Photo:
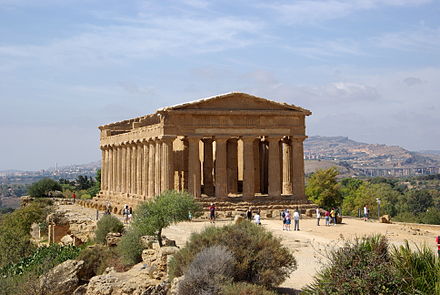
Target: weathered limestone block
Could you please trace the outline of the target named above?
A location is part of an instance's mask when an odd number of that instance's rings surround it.
[[[84,266],[84,261],[67,260],[50,270],[47,274],[43,275],[39,278],[39,287],[42,294],[61,295],[70,295],[79,286],[80,280],[78,274]]]
[[[245,220],[243,216],[239,215],[235,215],[234,220],[234,224],[238,224],[244,221]]]
[[[384,215],[380,217],[380,222],[383,223],[391,223],[391,217],[388,215]]]
[[[306,209],[305,214],[307,217],[313,217],[313,213],[316,212],[315,210],[311,209]]]
[[[106,236],[106,245],[110,247],[112,247],[117,246],[117,245],[120,241],[122,237],[122,234],[120,233],[108,233]]]

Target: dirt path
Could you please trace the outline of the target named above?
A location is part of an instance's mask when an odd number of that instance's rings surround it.
[[[283,231],[281,221],[276,219],[268,220],[262,220],[262,226],[273,233],[276,236],[281,238],[284,245],[292,251],[297,261],[298,267],[281,286],[290,289],[300,289],[311,282],[316,271],[326,263],[325,251],[342,245],[344,240],[367,235],[382,234],[386,236],[391,244],[398,246],[403,244],[405,240],[408,240],[412,246],[425,244],[433,250],[436,250],[435,237],[440,234],[440,226],[433,226],[397,223],[389,224],[383,224],[372,221],[365,222],[356,218],[345,218],[342,224],[334,226],[323,226],[325,221],[321,220],[321,226],[316,226],[316,220],[305,218],[300,221],[300,231]],[[199,232],[208,226],[214,226],[207,221],[194,221],[192,222],[183,222],[169,227],[164,230],[164,235],[171,239],[176,240],[177,245],[182,248],[192,232]],[[62,205],[61,209],[72,211],[86,215],[92,218],[96,218],[96,210],[73,205]],[[216,221],[215,226],[220,226],[232,223],[231,220]]]

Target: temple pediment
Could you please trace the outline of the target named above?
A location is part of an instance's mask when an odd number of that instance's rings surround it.
[[[207,111],[211,110],[216,111],[230,111],[239,110],[243,111],[248,110],[273,110],[301,112],[305,115],[311,115],[310,111],[297,106],[285,103],[281,103],[244,93],[233,92],[203,99],[173,106],[165,108],[158,111],[170,111],[174,110],[179,111],[194,111],[198,110],[203,111],[203,110]]]

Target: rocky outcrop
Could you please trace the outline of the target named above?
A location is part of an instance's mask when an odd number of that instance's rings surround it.
[[[68,260],[58,265],[45,274],[40,277],[39,282],[40,294],[49,295],[69,295],[73,293],[78,287],[80,283],[79,273],[83,267],[85,261]]]
[[[115,233],[109,232],[111,233],[107,233],[106,238],[106,245],[110,247],[115,247],[119,243],[122,238],[122,234],[120,233]]]
[[[380,223],[391,223],[391,217],[388,215],[384,215],[380,217]]]

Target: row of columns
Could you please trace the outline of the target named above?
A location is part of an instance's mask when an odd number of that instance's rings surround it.
[[[299,138],[269,137],[265,137],[263,142],[259,136],[242,136],[243,148],[243,197],[254,197],[257,192],[262,192],[262,187],[268,186],[268,196],[278,197],[282,194],[304,197],[304,184],[303,137]],[[237,193],[238,173],[237,164],[238,160],[237,139],[228,137],[216,136],[212,138],[192,137],[187,137],[188,145],[188,190],[196,197],[201,197],[201,175],[203,175],[203,181],[204,193],[209,196],[224,197],[231,193]],[[203,143],[203,165],[201,171],[199,148],[200,139]],[[215,140],[215,162],[213,155],[213,144]]]
[[[102,149],[101,190],[113,193],[127,193],[131,195],[136,195],[144,199],[148,196],[157,195],[164,191],[174,188],[174,174],[173,143],[175,137],[170,137],[153,138],[148,140],[105,146]]]

